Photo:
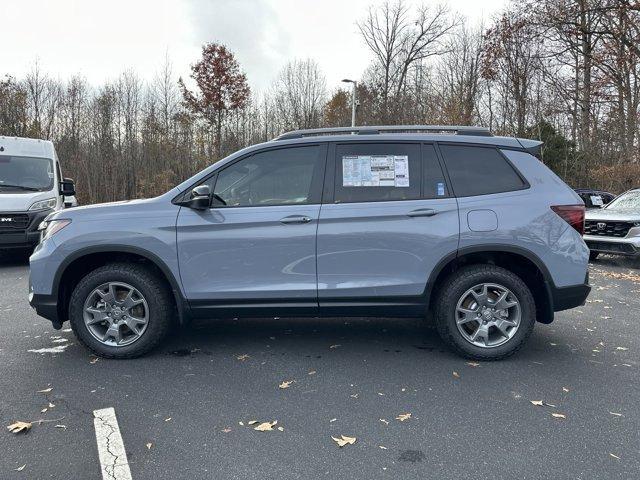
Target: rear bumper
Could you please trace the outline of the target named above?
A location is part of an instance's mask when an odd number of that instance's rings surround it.
[[[582,284],[560,287],[550,287],[553,310],[554,312],[561,311],[584,305],[592,287],[589,284],[589,273],[587,272],[584,283]]]

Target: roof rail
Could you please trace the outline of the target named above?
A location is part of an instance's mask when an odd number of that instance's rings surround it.
[[[338,127],[298,130],[287,132],[275,138],[274,140],[284,140],[315,136],[348,134],[365,135],[391,133],[444,133],[460,135],[479,136],[492,136],[488,128],[472,126],[450,126],[428,125],[393,125],[391,126],[369,126],[347,127]]]

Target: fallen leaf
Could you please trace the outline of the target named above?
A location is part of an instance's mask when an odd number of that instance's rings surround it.
[[[252,425],[258,423],[258,421],[256,420],[252,420],[246,423],[249,425]]]
[[[26,464],[25,464],[13,470],[19,472],[20,472],[24,470],[26,466]]]
[[[404,413],[406,414],[401,414],[396,417],[396,420],[398,420],[402,422],[411,418],[411,413]]]
[[[284,389],[289,388],[289,387],[294,381],[292,380],[290,381],[283,381],[279,386],[280,389]]]
[[[264,422],[254,427],[254,430],[259,431],[272,431],[274,426],[277,424],[277,420],[276,420],[272,422]]]
[[[529,402],[536,406],[543,406],[544,404],[545,403],[541,400],[533,400]]]
[[[316,371],[314,370],[311,371],[310,372],[309,370],[308,375],[312,375],[316,374]]]
[[[355,394],[351,394],[350,397],[355,398],[357,399],[359,394],[357,393]]]
[[[244,426],[244,423],[241,421],[238,422],[240,426]]]
[[[569,391],[569,389],[565,387],[562,388],[563,392],[568,393]]]
[[[52,391],[53,389],[54,388],[50,387],[42,390],[37,391],[37,393],[48,393]]]
[[[154,443],[147,443],[146,446],[147,449],[150,450],[152,448],[153,444]]]
[[[39,412],[41,413],[45,413],[48,409],[49,408],[44,408]]]
[[[457,373],[459,372],[453,371],[453,376],[456,378],[460,378],[460,375]]]
[[[223,431],[221,432],[228,433],[232,431],[231,428],[227,427],[221,430]]]
[[[280,426],[276,428],[280,431],[284,431],[284,428],[281,426]]]
[[[164,421],[164,422],[168,422],[172,420],[172,417],[167,417],[169,418],[165,418]]]
[[[332,436],[331,438],[337,443],[339,447],[342,447],[348,444],[351,445],[355,443],[357,439],[355,438],[357,437],[349,437],[341,434],[340,438],[337,438]]]
[[[379,444],[379,448],[385,450],[387,449],[387,447],[380,445]]]
[[[250,358],[248,354],[244,354],[242,355],[236,356],[236,359],[242,361],[246,360],[246,359]]]
[[[55,404],[54,404],[50,402],[49,401],[48,408],[50,409],[55,407]]]
[[[337,348],[341,346],[340,344],[334,344],[336,345],[332,345],[328,348],[333,349]]]
[[[16,421],[16,422],[6,427],[11,431],[11,432],[15,434],[28,432],[31,428],[32,427],[32,423],[28,422]]]
[[[566,415],[558,413],[552,413],[552,415],[555,419],[556,418],[566,419]]]
[[[378,393],[379,396],[383,396],[386,394],[379,392]]]
[[[609,453],[610,456],[616,459],[620,459],[620,457],[612,453]]]
[[[611,410],[609,413],[614,416],[622,417],[623,415],[623,414],[615,412],[611,412]]]
[[[616,350],[623,351],[625,351],[629,349],[626,347],[621,347],[620,346],[616,347]]]
[[[334,418],[330,420],[330,423],[334,422],[338,419],[336,418]]]
[[[479,363],[471,362],[470,362],[465,363],[469,366],[473,367],[477,367],[481,365]]]
[[[53,427],[56,428],[65,429],[66,431],[67,426],[62,424],[57,424]]]
[[[94,364],[98,362],[99,358],[97,357],[92,357],[89,362],[90,364]]]
[[[381,419],[383,418],[379,419],[381,422],[387,424],[385,425],[389,425],[389,421],[385,419]]]

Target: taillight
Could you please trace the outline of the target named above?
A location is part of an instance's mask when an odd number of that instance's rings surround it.
[[[551,206],[551,209],[564,220],[580,234],[584,235],[585,205],[560,205],[558,206]]]

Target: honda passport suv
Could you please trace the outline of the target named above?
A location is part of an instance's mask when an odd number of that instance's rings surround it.
[[[541,142],[493,136],[485,129],[470,127],[398,126],[305,130],[286,133],[272,141],[246,148],[220,161],[157,198],[81,207],[51,214],[41,225],[42,240],[30,260],[30,302],[39,315],[51,320],[57,329],[68,319],[77,339],[98,355],[116,358],[138,357],[160,344],[174,322],[227,317],[339,316],[420,317],[432,314],[440,335],[456,352],[469,358],[487,360],[500,359],[516,352],[527,340],[536,322],[551,323],[554,312],[582,305],[590,291],[587,268],[589,252],[583,240],[584,206],[578,195],[536,158]]]

